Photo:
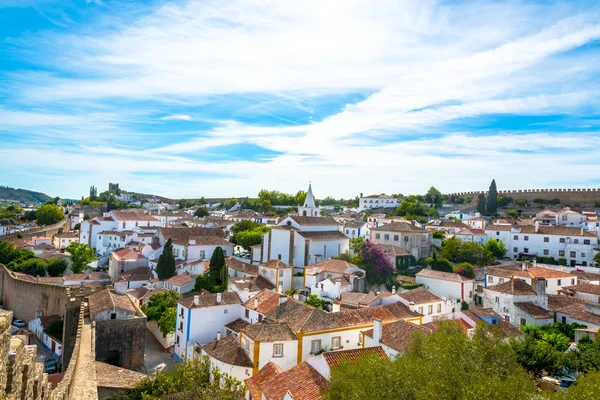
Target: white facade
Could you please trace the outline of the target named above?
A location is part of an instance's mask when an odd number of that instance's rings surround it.
[[[276,364],[283,369],[286,370],[296,365],[297,363],[298,341],[296,340],[290,341],[256,342],[242,332],[241,335],[241,344],[248,354],[251,360],[254,360],[258,362],[258,370],[270,361]],[[275,345],[282,346],[283,350],[280,354],[279,352],[280,347],[279,347],[276,354]],[[258,354],[254,353],[258,350]]]
[[[312,190],[311,184],[309,184],[308,192],[305,198],[304,204],[298,206],[298,215],[303,216],[310,216],[315,217],[320,216],[320,208],[316,206],[315,199]]]
[[[358,210],[360,211],[377,208],[396,208],[401,204],[401,199],[383,194],[381,195],[373,195],[365,197],[360,197]]]
[[[473,301],[474,287],[474,280],[456,281],[437,278],[424,276],[417,274],[415,279],[416,283],[422,284],[425,287],[431,292],[441,298],[458,302],[462,301],[469,302]]]
[[[442,301],[431,302],[416,304],[407,301],[401,297],[399,297],[399,301],[408,306],[410,310],[418,313],[423,315],[422,322],[423,324],[435,321],[441,317],[447,316],[453,313],[456,308],[456,303],[450,300],[445,301],[441,300]]]

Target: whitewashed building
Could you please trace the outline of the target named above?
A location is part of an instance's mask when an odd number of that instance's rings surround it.
[[[421,284],[431,292],[444,300],[450,300],[459,303],[463,301],[468,303],[473,301],[474,289],[474,281],[459,274],[426,269],[424,269],[417,273],[415,279],[416,283]]]
[[[401,198],[394,197],[384,194],[378,195],[371,195],[359,198],[359,211],[381,208],[397,208],[401,202]]]

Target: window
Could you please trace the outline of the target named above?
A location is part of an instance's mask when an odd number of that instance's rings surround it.
[[[389,234],[385,234],[384,236],[384,240],[389,240],[390,237]]]
[[[279,277],[283,277],[284,273],[283,269],[279,270]]]
[[[180,315],[183,319],[184,315],[184,311],[183,306],[180,310]]]
[[[584,240],[584,244],[587,245],[589,245],[590,244],[590,240]]]
[[[409,237],[407,236],[404,237],[404,242],[407,243],[408,243],[409,239]]]
[[[183,322],[180,322],[179,330],[182,331],[183,331]]]
[[[488,282],[491,283],[493,282],[493,277],[492,276],[488,276]]]
[[[314,340],[312,341],[311,342],[311,354],[315,354],[319,352],[321,349],[321,340]]]
[[[352,230],[352,235],[353,235],[357,232],[355,230]]]
[[[224,314],[228,314],[228,309],[224,309]]]
[[[576,257],[576,253],[575,251],[571,251],[570,254],[570,258],[574,258]]]
[[[380,239],[380,234],[377,233],[375,236],[376,239]]]
[[[500,234],[500,232],[497,231],[496,234],[498,237]]]
[[[575,279],[571,279],[571,285],[575,285]]]
[[[442,309],[442,304],[440,303],[438,303],[437,308],[437,313],[441,313]]]
[[[203,259],[206,258],[205,255],[205,250],[201,250],[199,256],[199,258]]]
[[[513,237],[513,241],[514,240],[518,241],[519,237],[518,239],[518,235],[514,235]]]
[[[261,322],[263,318],[263,316],[264,315],[260,314],[258,316],[258,321]]]
[[[518,248],[516,247],[514,247],[513,250],[514,253],[518,253]]]
[[[245,318],[248,319],[249,319],[249,311],[247,308],[245,311]]]
[[[505,317],[505,321],[508,323],[510,323],[510,318],[507,314]]]
[[[495,299],[495,303],[499,303],[499,296],[496,296]]]
[[[244,339],[243,342],[244,347],[248,352],[250,348],[250,342],[248,340]]]
[[[341,346],[341,337],[337,336],[339,337],[333,337],[332,340],[331,348],[332,350],[336,350],[340,348]]]
[[[499,282],[500,284],[504,282],[504,279],[503,278],[499,278]]]
[[[559,280],[558,278],[557,282],[557,286],[561,286],[561,282],[562,283],[560,278]]]
[[[527,323],[526,319],[525,318],[521,318],[520,321],[520,325],[526,325]]]
[[[544,249],[543,252],[543,253],[545,256],[549,255],[549,250],[548,249]]]
[[[126,222],[123,222],[122,226],[124,230],[126,227]]]
[[[562,323],[565,324],[567,323],[567,319],[566,316],[562,316]]]
[[[524,253],[529,253],[529,249],[525,247],[524,249]]]
[[[549,242],[549,237],[544,237],[544,242],[547,243]]]
[[[116,315],[117,317],[116,313],[111,313],[111,319],[116,319]]]
[[[565,243],[566,242],[565,238],[560,238],[559,241],[561,243]]]
[[[584,258],[586,257],[586,253],[581,253],[581,257]]]
[[[428,308],[428,315],[432,314],[433,312],[433,305],[429,305]]]
[[[399,235],[394,235],[394,239],[392,240],[396,241],[399,241]]]
[[[529,241],[529,236],[524,236],[524,240],[527,241]]]
[[[176,337],[176,343],[178,346],[180,342],[180,338],[178,334]]]
[[[418,313],[421,314],[423,314],[423,307],[419,307],[418,309]]]
[[[281,260],[282,259],[282,255],[280,254],[278,254],[278,260]]]
[[[578,244],[579,243],[579,239],[574,239],[574,244]]]
[[[273,347],[273,357],[283,357],[283,344],[274,344]]]
[[[565,253],[565,251],[563,250],[559,250],[559,255],[560,257],[564,257]]]

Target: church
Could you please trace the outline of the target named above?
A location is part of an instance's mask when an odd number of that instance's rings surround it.
[[[298,216],[289,216],[284,219],[269,232],[263,235],[260,251],[260,261],[263,263],[273,259],[282,261],[294,267],[302,267],[337,256],[342,253],[349,251],[349,239],[341,230],[341,225],[332,218],[320,216],[320,210],[316,205],[311,185],[310,185],[303,205],[298,206]]]

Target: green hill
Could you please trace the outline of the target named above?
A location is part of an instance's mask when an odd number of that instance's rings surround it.
[[[52,198],[43,193],[28,190],[24,189],[16,189],[4,186],[0,186],[0,200],[10,200],[19,201],[25,203],[44,203]]]

